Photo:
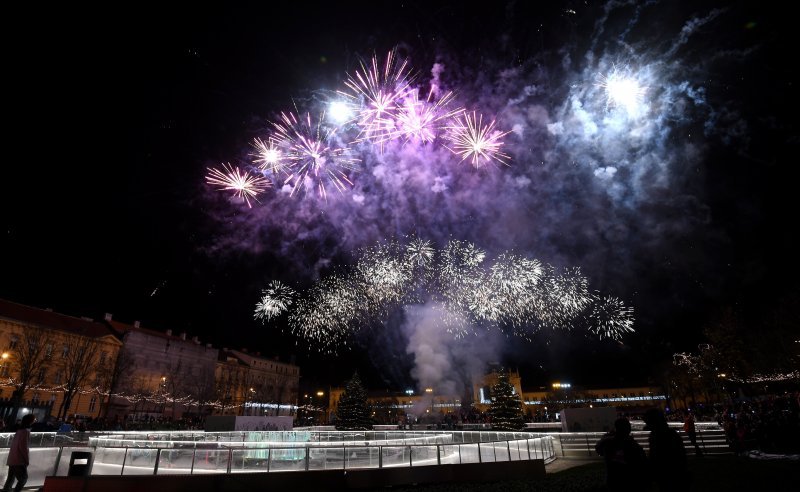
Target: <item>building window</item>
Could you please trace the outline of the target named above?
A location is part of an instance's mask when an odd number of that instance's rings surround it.
[[[41,367],[38,373],[38,380],[40,383],[44,381],[46,369]]]
[[[50,401],[51,405],[54,404],[54,403],[56,399],[56,395],[54,392],[52,395],[51,393]]]
[[[95,408],[97,401],[97,396],[95,395],[93,395],[90,400],[89,405],[89,412],[93,412],[95,409]]]
[[[64,345],[62,349],[62,358],[67,358],[67,357],[69,353],[69,347],[68,345]]]
[[[47,359],[51,359],[52,357],[53,349],[53,345],[51,344],[47,344],[45,350],[45,356]]]
[[[35,392],[32,396],[32,402],[37,405],[40,399],[40,394],[39,392]]]
[[[104,364],[106,360],[107,356],[107,355],[106,351],[101,351],[100,354],[99,358],[99,362],[100,364]]]
[[[3,377],[9,377],[9,366],[8,364],[4,364],[0,370],[0,376]]]
[[[15,335],[10,338],[9,346],[9,350],[13,350],[16,349],[19,340],[18,337]]]
[[[55,376],[54,383],[58,385],[59,384],[61,384],[63,375],[61,370],[60,370],[58,371],[57,371]]]

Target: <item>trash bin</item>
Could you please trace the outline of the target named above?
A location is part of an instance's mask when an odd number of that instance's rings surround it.
[[[74,451],[71,453],[68,471],[68,476],[72,477],[79,476],[89,476],[91,470],[93,458],[93,453],[86,451]]]

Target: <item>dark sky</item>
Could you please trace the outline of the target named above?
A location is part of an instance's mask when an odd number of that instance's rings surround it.
[[[531,343],[511,340],[497,357],[522,369],[528,387],[562,377],[593,385],[645,382],[660,359],[701,342],[701,326],[724,306],[733,306],[755,320],[793,292],[797,269],[794,243],[797,136],[794,66],[796,40],[784,13],[744,2],[691,2],[625,4],[612,9],[602,2],[496,2],[477,8],[458,2],[399,2],[379,8],[375,2],[350,2],[345,6],[291,2],[289,6],[153,8],[139,6],[91,12],[78,7],[42,12],[20,11],[6,37],[6,140],[0,216],[0,297],[77,316],[101,317],[106,311],[123,321],[141,320],[146,327],[186,331],[218,346],[245,347],[286,358],[295,355],[310,384],[337,384],[359,366],[373,387],[411,385],[402,337],[376,329],[358,342],[362,347],[338,357],[316,355],[291,335],[251,319],[260,288],[272,277],[306,287],[315,275],[327,273],[318,260],[346,265],[355,249],[385,236],[418,233],[473,241],[492,253],[513,248],[559,266],[580,266],[596,289],[617,295],[635,308],[637,332],[619,344],[574,334],[542,333]],[[435,61],[447,67],[443,76],[463,104],[481,105],[510,130],[516,123],[522,130],[508,138],[511,165],[467,191],[452,183],[453,214],[432,219],[433,204],[419,202],[412,222],[396,218],[391,227],[380,226],[401,206],[382,195],[365,203],[381,214],[356,213],[344,227],[345,206],[267,201],[255,213],[210,194],[203,180],[206,167],[244,159],[249,144],[280,111],[309,106],[339,87],[360,58],[397,47],[411,58],[424,84]],[[648,66],[653,122],[636,143],[629,129],[615,135],[600,113],[601,131],[590,138],[579,118],[596,91],[594,77],[611,66]],[[523,178],[534,183],[509,195],[493,186]],[[376,231],[355,238],[349,228]]]

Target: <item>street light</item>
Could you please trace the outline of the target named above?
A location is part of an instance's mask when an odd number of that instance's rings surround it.
[[[8,373],[6,363],[9,357],[9,355],[7,352],[3,352],[1,357],[0,366],[0,376],[4,377],[8,377]]]
[[[161,383],[160,385],[162,402],[161,413],[163,418],[166,406],[166,383],[167,379],[164,375],[161,378]]]
[[[434,401],[433,391],[434,392],[433,388],[429,387],[425,389],[425,393],[431,395],[431,408],[428,410],[426,410],[426,413],[434,412],[435,411],[434,406],[435,402]]]
[[[315,409],[315,412],[317,412],[316,417],[318,420],[317,425],[321,425],[324,420],[324,410],[323,406],[324,402],[322,399],[324,396],[324,391],[318,390],[315,395],[321,400],[318,403],[318,408]]]
[[[247,407],[247,405],[248,401],[249,401],[251,405],[249,410],[245,409],[251,415],[253,414],[252,405],[255,398],[255,390],[253,387],[249,387],[249,392],[247,396],[247,401],[245,401],[245,407]]]

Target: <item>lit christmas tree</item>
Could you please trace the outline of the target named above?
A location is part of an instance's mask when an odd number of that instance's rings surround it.
[[[367,396],[365,388],[363,386],[357,373],[355,373],[353,377],[347,384],[338,404],[336,422],[335,426],[337,430],[368,430],[372,429],[371,410],[367,402]]]
[[[491,389],[491,403],[489,411],[493,430],[520,430],[525,428],[525,424],[520,396],[514,393],[514,387],[509,381],[509,375],[506,370],[501,369],[498,374],[498,382]]]

